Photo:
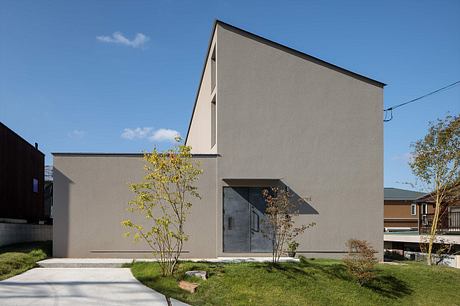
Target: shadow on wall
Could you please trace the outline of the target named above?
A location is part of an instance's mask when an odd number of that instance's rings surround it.
[[[223,179],[230,187],[245,187],[260,188],[260,197],[254,201],[253,206],[258,209],[261,213],[265,213],[264,210],[265,205],[259,205],[260,201],[264,202],[262,192],[264,189],[268,189],[272,187],[277,187],[281,189],[288,189],[292,197],[291,198],[292,202],[296,204],[294,210],[298,212],[300,216],[301,215],[316,215],[320,213],[305,199],[306,198],[301,196],[280,179]],[[248,197],[248,195],[242,193],[246,192],[241,190],[236,189],[235,191],[240,194],[242,198]]]
[[[304,197],[302,197],[291,188],[287,185],[284,182],[280,181],[280,188],[288,189],[292,197],[292,201],[297,204],[294,210],[296,210],[299,214],[300,215],[311,215],[313,214],[316,215],[320,213],[309,203],[307,201]]]
[[[54,183],[53,206],[53,257],[69,257],[69,224],[70,220],[69,207],[69,197],[70,185],[75,183],[57,169],[53,168]]]

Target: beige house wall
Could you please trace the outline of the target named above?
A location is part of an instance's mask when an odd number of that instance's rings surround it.
[[[217,37],[214,33],[210,43],[211,48],[206,57],[205,64],[193,112],[188,137],[188,145],[192,147],[192,153],[197,154],[204,154],[217,153],[217,144],[212,147],[211,144],[211,102],[215,94],[217,86],[212,91],[211,84],[211,61],[212,51],[216,46]]]
[[[383,88],[291,53],[286,50],[225,26],[218,26],[217,57],[218,77],[217,100],[219,101],[217,139],[219,147],[218,170],[218,199],[222,199],[222,187],[226,178],[279,179],[298,195],[308,200],[314,213],[302,215],[298,220],[303,223],[316,222],[316,226],[308,230],[300,239],[299,253],[308,256],[320,256],[335,257],[344,255],[346,241],[351,238],[368,240],[381,254],[383,247],[383,133],[382,111],[383,107]],[[222,245],[222,228],[218,227],[218,245]],[[217,213],[222,213],[222,201],[218,201]],[[220,249],[219,255],[225,255]]]
[[[128,201],[133,198],[133,194],[128,187],[129,182],[139,182],[144,174],[142,155],[70,154],[54,154],[54,208],[53,257],[116,257],[120,258],[151,257],[148,246],[142,241],[135,243],[123,236],[125,230],[120,224],[122,220],[133,217],[126,210]],[[203,200],[195,202],[186,228],[191,234],[190,238],[185,247],[184,257],[216,257],[215,249],[216,241],[215,230],[216,226],[215,195],[215,158],[211,156],[194,158],[200,163],[204,172],[197,185]]]

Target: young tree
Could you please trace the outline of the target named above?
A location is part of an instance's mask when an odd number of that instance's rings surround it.
[[[190,147],[179,144],[164,153],[159,153],[155,148],[152,153],[144,154],[146,174],[142,182],[131,184],[130,187],[136,197],[128,203],[128,211],[139,215],[145,219],[142,223],[129,219],[122,221],[122,225],[128,228],[127,236],[133,235],[134,241],[144,240],[153,251],[154,256],[158,258],[163,276],[173,274],[181,254],[184,242],[189,238],[185,232],[184,226],[191,207],[193,198],[201,198],[195,184],[202,171],[197,163],[192,160]],[[148,222],[148,226],[143,225]]]
[[[428,265],[432,265],[432,254],[433,244],[436,239],[438,225],[445,200],[450,187],[459,181],[460,177],[460,116],[448,116],[444,119],[439,119],[434,123],[430,123],[429,129],[427,134],[423,139],[419,140],[412,145],[413,150],[412,155],[412,159],[409,163],[414,174],[423,182],[427,185],[427,189],[432,191],[431,195],[435,206],[433,218],[430,231],[427,237],[427,261]]]
[[[268,230],[263,234],[272,241],[272,259],[273,263],[279,262],[280,255],[285,252],[285,246],[294,240],[299,235],[303,233],[308,228],[316,224],[313,222],[307,225],[303,224],[298,227],[294,227],[295,223],[293,217],[299,216],[298,205],[292,201],[292,196],[289,191],[275,187],[263,190],[263,196],[266,202],[266,221]]]
[[[348,271],[357,281],[360,286],[367,284],[375,278],[374,268],[378,261],[375,255],[376,251],[368,242],[364,240],[351,239],[347,241],[346,245],[348,249],[348,254],[344,259],[344,263],[346,266]]]

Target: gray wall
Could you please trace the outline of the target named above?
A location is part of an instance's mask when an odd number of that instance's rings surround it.
[[[0,246],[3,246],[11,244],[27,242],[44,241],[48,241],[52,240],[52,233],[53,235],[52,225],[32,224],[0,223]]]
[[[318,224],[300,238],[299,250],[310,256],[341,256],[347,239],[354,238],[367,240],[381,253],[383,249],[383,126],[382,118],[383,91],[381,87],[290,53],[278,47],[273,47],[264,42],[244,35],[224,26],[217,26],[217,79],[218,153],[222,156],[218,160],[218,200],[222,199],[223,178],[279,178],[299,196],[311,199],[310,204],[312,211],[301,216],[299,221],[307,223],[314,221]],[[220,246],[222,234],[219,226],[217,238]],[[221,213],[223,204],[219,200],[217,211]]]
[[[54,159],[54,226],[53,257],[150,257],[149,249],[143,241],[135,243],[130,239],[123,237],[125,230],[121,225],[121,221],[134,216],[125,211],[128,201],[133,198],[133,194],[128,187],[129,183],[140,181],[144,174],[143,166],[144,162],[141,155],[65,155],[55,154]],[[215,193],[215,157],[195,157],[200,163],[204,173],[197,185],[203,200],[196,202],[186,227],[191,236],[185,247],[184,257],[216,257],[216,242],[215,230],[216,226]]]

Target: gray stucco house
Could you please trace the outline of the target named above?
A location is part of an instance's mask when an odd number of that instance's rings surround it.
[[[315,226],[298,239],[300,243],[298,254],[313,257],[341,257],[345,252],[345,242],[351,238],[368,240],[378,251],[381,258],[383,249],[383,84],[217,20],[213,29],[186,140],[204,171],[198,185],[202,198],[193,207],[187,226],[191,236],[185,247],[184,258],[209,258],[235,256],[267,256],[271,246],[259,231],[265,204],[260,194],[261,188],[280,184],[306,202],[297,221],[304,223],[317,222]],[[149,249],[141,242],[136,244],[122,237],[124,231],[119,222],[126,217],[125,205],[133,196],[127,187],[128,182],[139,181],[143,174],[142,154],[54,153],[54,257],[149,257]]]

